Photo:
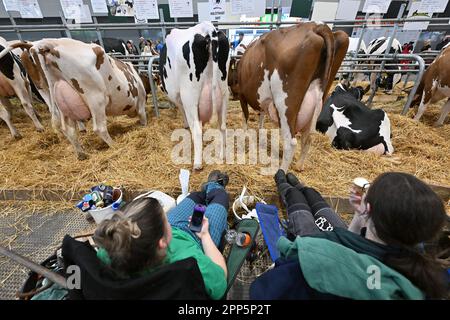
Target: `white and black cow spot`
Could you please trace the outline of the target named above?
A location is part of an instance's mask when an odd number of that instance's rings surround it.
[[[332,145],[338,149],[357,149],[366,150],[381,144],[384,146],[384,153],[393,154],[393,147],[391,141],[391,135],[390,122],[385,112],[380,109],[370,109],[348,92],[347,92],[339,85],[325,103],[316,125],[317,130],[328,135],[332,141]]]

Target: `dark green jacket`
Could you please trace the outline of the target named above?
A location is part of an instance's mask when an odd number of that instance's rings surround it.
[[[424,294],[405,277],[396,271],[383,264],[380,260],[386,252],[386,246],[381,245],[345,230],[337,230],[333,232],[323,232],[319,237],[298,237],[292,242],[283,237],[279,239],[277,245],[282,258],[287,260],[298,259],[303,276],[310,287],[320,292],[346,298],[363,300],[372,299],[424,299]]]

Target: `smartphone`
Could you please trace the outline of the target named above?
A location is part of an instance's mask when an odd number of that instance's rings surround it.
[[[196,232],[200,232],[202,228],[202,224],[204,215],[206,208],[204,205],[198,204],[196,205],[195,205],[191,220],[189,227],[191,231]]]

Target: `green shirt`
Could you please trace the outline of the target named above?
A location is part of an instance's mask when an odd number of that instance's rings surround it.
[[[172,239],[167,250],[167,254],[165,259],[165,263],[172,263],[191,257],[195,258],[202,275],[207,294],[213,299],[218,299],[222,298],[226,290],[227,284],[227,280],[224,272],[222,268],[205,255],[199,244],[189,234],[182,230],[177,228],[172,228]],[[97,252],[97,256],[104,264],[110,264],[110,260],[106,250],[101,249]]]

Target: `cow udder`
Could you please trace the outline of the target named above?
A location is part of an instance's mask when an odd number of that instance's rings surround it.
[[[6,79],[5,77],[1,76],[0,77],[0,97],[10,97],[15,96],[15,92],[13,88],[10,84]]]
[[[59,80],[54,84],[55,99],[61,113],[72,120],[77,121],[82,121],[87,120],[91,118],[91,114],[89,109],[84,101],[78,92],[68,83],[64,80]]]

